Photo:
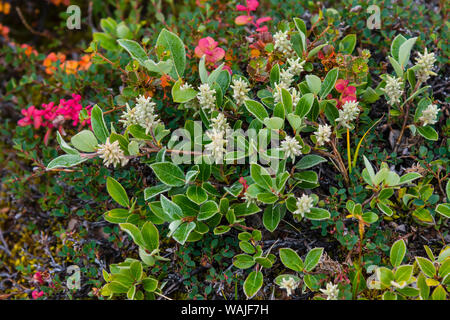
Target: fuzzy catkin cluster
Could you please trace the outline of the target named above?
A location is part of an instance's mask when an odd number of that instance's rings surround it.
[[[136,104],[134,108],[130,108],[127,103],[127,110],[122,114],[120,122],[121,122],[127,127],[136,124],[140,126],[145,129],[146,134],[149,134],[151,131],[161,120],[157,119],[158,115],[155,113],[155,109],[156,103],[153,102],[150,97],[146,97],[141,94],[136,100]]]

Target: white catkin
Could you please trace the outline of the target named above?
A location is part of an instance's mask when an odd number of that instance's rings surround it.
[[[330,139],[332,132],[331,126],[330,126],[326,124],[324,125],[320,125],[319,124],[318,129],[314,134],[316,138],[317,144],[319,146],[321,146],[328,142],[330,142]]]
[[[250,90],[250,89],[246,80],[241,79],[234,79],[232,85],[230,86],[233,90],[233,97],[235,101],[238,106],[242,105],[246,99],[248,99],[247,95]]]
[[[438,121],[437,116],[440,109],[435,104],[431,104],[424,110],[423,110],[422,114],[419,118],[419,119],[423,124],[423,126],[425,126],[429,124],[434,124]]]
[[[285,154],[285,158],[289,158],[290,156],[295,162],[295,157],[301,155],[301,148],[302,148],[299,143],[295,138],[295,137],[286,136],[284,140],[281,143],[281,149]]]
[[[216,101],[215,94],[215,90],[211,89],[211,88],[208,83],[200,85],[199,90],[200,91],[197,95],[197,98],[201,107],[207,111],[210,112],[214,110],[215,108],[215,99]]]
[[[343,106],[341,110],[339,110],[339,117],[335,120],[338,122],[344,127],[351,129],[350,123],[355,120],[359,114],[360,111],[358,107],[358,102],[351,100],[353,101],[347,101]]]
[[[118,165],[124,166],[128,163],[128,159],[126,158],[124,152],[120,147],[118,139],[112,143],[110,143],[109,136],[105,143],[98,146],[97,152],[102,159],[105,166],[113,165],[115,167]]]
[[[297,209],[292,213],[295,215],[301,215],[303,218],[305,213],[309,213],[312,207],[313,207],[313,203],[314,201],[312,197],[308,195],[304,194],[299,198],[298,198],[296,203]]]

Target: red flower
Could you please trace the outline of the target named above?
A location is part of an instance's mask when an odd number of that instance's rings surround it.
[[[34,290],[32,293],[32,297],[33,299],[37,299],[43,296],[45,294],[43,293],[45,292],[41,291]]]
[[[261,27],[261,24],[268,21],[272,20],[272,18],[270,17],[264,17],[260,18],[255,21],[255,16],[251,15],[250,13],[251,11],[255,11],[259,5],[259,2],[256,0],[247,0],[246,2],[246,6],[244,5],[237,5],[236,7],[237,11],[245,11],[248,13],[245,15],[241,15],[235,18],[235,23],[238,25],[242,25],[251,24],[256,27],[256,31],[259,32],[267,32],[269,27],[265,26]]]
[[[247,183],[246,179],[245,179],[242,177],[239,178],[239,184],[240,182],[243,186],[243,189],[240,195],[241,196],[246,192],[249,186]]]
[[[25,117],[19,120],[18,123],[19,126],[26,126],[34,124],[35,129],[39,129],[42,124],[42,111],[36,109],[35,106],[31,106],[27,109],[22,109],[21,112]]]
[[[67,100],[61,99],[58,105],[53,102],[46,104],[42,104],[42,109],[38,109],[34,106],[31,106],[27,109],[22,109],[21,113],[25,116],[17,122],[19,126],[23,126],[34,125],[35,129],[38,129],[42,126],[50,129],[56,127],[60,128],[65,121],[72,121],[72,126],[76,126],[81,122],[82,125],[90,124],[90,120],[91,106],[83,107],[81,103],[81,96],[77,94],[73,94],[71,99]],[[81,121],[80,118],[80,112],[85,109],[89,117]],[[49,134],[48,130],[46,134]]]
[[[343,92],[347,86],[349,82],[348,80],[341,79],[337,80],[337,81],[335,85],[335,88],[338,92],[343,93]]]
[[[199,40],[198,45],[195,49],[195,52],[196,56],[200,58],[205,55],[206,57],[206,62],[214,63],[220,60],[225,56],[225,52],[222,48],[218,47],[218,43],[214,39],[210,37],[206,37]]]
[[[351,101],[355,101],[357,100],[356,95],[356,87],[352,86],[348,86],[349,82],[348,80],[340,79],[336,81],[335,87],[336,91],[337,91],[342,94],[341,95],[339,99],[335,99],[337,102],[337,108],[341,108],[344,103]]]
[[[40,272],[36,272],[33,276],[33,279],[41,285],[45,284],[44,283],[44,279],[43,281],[42,274]]]
[[[240,4],[236,6],[236,9],[239,11],[245,11],[249,12],[251,11],[255,11],[259,5],[259,2],[256,0],[246,0],[246,6]]]

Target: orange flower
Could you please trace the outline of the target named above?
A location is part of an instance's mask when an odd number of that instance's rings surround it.
[[[61,65],[61,69],[65,71],[68,74],[73,74],[77,73],[79,64],[79,62],[75,60],[67,60]]]
[[[0,1],[0,13],[2,12],[6,15],[10,13],[10,9],[11,5],[9,3]]]
[[[80,61],[79,62],[79,70],[88,70],[92,63],[91,60],[92,55],[88,54],[82,56]]]
[[[252,58],[259,57],[260,55],[260,51],[256,49],[252,49],[251,52],[251,56]]]
[[[25,52],[25,53],[28,57],[32,54],[38,55],[38,52],[31,46],[27,44],[23,44],[19,47],[26,49]]]
[[[68,74],[74,74],[82,70],[88,70],[92,63],[91,60],[92,55],[89,54],[83,55],[79,61],[75,60],[66,60],[66,55],[59,53],[56,54],[52,52],[44,59],[43,64],[46,68],[45,72],[48,74],[53,74],[56,70],[55,64],[58,60],[61,64],[60,68]]]
[[[171,78],[169,75],[164,75],[160,78],[161,84],[161,86],[164,88],[170,86],[170,83],[169,82]]]
[[[44,59],[43,64],[46,68],[45,72],[48,74],[53,74],[53,73],[56,69],[55,65],[53,64],[59,60],[61,64],[62,63],[65,61],[66,57],[64,54],[60,53],[56,54],[52,52]]]

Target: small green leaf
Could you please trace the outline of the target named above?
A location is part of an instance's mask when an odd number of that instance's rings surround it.
[[[161,195],[160,198],[161,202],[161,206],[164,212],[167,216],[171,218],[171,221],[183,219],[183,212],[181,208],[175,203],[171,201],[163,195]]]
[[[406,253],[406,245],[404,241],[405,240],[400,239],[393,244],[390,251],[390,261],[392,265],[392,266],[397,267],[401,264]]]
[[[66,154],[58,157],[49,162],[47,166],[47,170],[64,167],[71,167],[86,161],[89,159],[87,158],[82,157],[78,154]]]
[[[159,234],[158,230],[152,222],[148,221],[147,220],[142,227],[141,232],[143,240],[145,244],[145,248],[151,252],[154,250],[159,248]]]
[[[371,224],[377,221],[379,217],[378,216],[378,215],[373,212],[366,212],[362,214],[362,219],[363,217],[364,222]]]
[[[438,139],[438,134],[434,128],[430,126],[427,125],[427,126],[420,127],[422,126],[417,127],[417,129],[420,135],[421,135],[425,138],[432,141],[437,141]]]
[[[304,263],[295,251],[289,248],[281,248],[279,251],[279,255],[282,263],[288,268],[295,271],[299,272],[303,271],[304,267]]]
[[[328,72],[323,82],[320,92],[320,98],[322,99],[326,98],[329,93],[331,92],[334,87],[339,74],[339,70],[338,68],[334,68]]]
[[[312,208],[311,207],[310,212],[305,212],[305,218],[312,220],[325,220],[330,218],[331,216],[330,212],[327,210],[319,208]]]
[[[304,170],[310,168],[319,164],[323,162],[327,162],[328,161],[324,158],[320,156],[312,154],[313,155],[307,155],[300,159],[295,166],[296,168],[300,170]]]
[[[402,68],[404,68],[407,64],[409,60],[411,50],[415,43],[417,39],[417,36],[413,38],[409,39],[404,42],[400,45],[399,52],[398,61]]]
[[[281,219],[280,208],[279,206],[274,207],[272,206],[267,206],[267,207],[264,212],[263,217],[263,223],[267,230],[271,232],[273,232],[277,227]]]
[[[254,163],[252,164],[251,165],[251,176],[256,183],[261,187],[269,191],[271,191],[273,187],[273,184],[272,179],[267,170],[260,166],[259,164]]]
[[[126,232],[131,236],[133,240],[137,245],[141,247],[145,247],[146,245],[143,238],[141,233],[139,229],[134,225],[130,223],[121,223],[123,224],[119,224],[120,228]]]
[[[432,297],[432,300],[446,300],[447,295],[446,291],[442,285],[438,285],[434,290],[431,297]]]
[[[255,264],[254,258],[252,256],[245,254],[239,254],[234,257],[233,264],[236,267],[240,269],[247,269],[251,267]]]
[[[381,283],[386,287],[390,287],[391,286],[391,282],[394,281],[394,273],[389,269],[385,267],[379,267],[377,270]]]
[[[189,199],[194,202],[198,204],[201,204],[207,200],[208,198],[206,191],[200,186],[196,185],[191,185],[187,190],[186,194]]]
[[[375,173],[373,168],[371,164],[368,159],[364,156],[363,157],[365,165],[366,168],[371,180],[372,184],[374,184]]]
[[[241,250],[248,254],[254,254],[256,251],[253,245],[252,245],[247,241],[240,241],[239,244],[239,248],[240,246]]]
[[[98,105],[96,105],[92,108],[91,115],[91,125],[94,133],[97,138],[101,143],[105,143],[110,134],[108,130],[103,116],[103,112]]]
[[[247,278],[244,283],[244,292],[247,298],[250,299],[259,291],[263,284],[263,276],[262,272],[258,271],[252,271]]]
[[[198,92],[194,89],[190,88],[185,89],[181,89],[181,82],[182,82],[181,78],[177,80],[177,82],[173,85],[172,89],[172,93],[173,101],[179,103],[185,103],[195,98],[196,97]]]
[[[278,195],[277,197],[275,194],[268,192],[264,192],[257,194],[257,199],[262,202],[266,204],[271,204],[275,203],[278,199]]]
[[[245,104],[247,110],[260,121],[263,123],[265,118],[269,117],[269,116],[266,110],[263,105],[256,101],[252,100],[245,100],[244,104]]]
[[[171,187],[164,184],[160,184],[155,186],[149,187],[144,189],[144,199],[147,201],[159,194],[169,191],[171,188]]]
[[[285,111],[285,113],[291,113],[293,110],[293,104],[292,97],[288,90],[284,89],[286,88],[281,88],[281,91],[282,103],[284,107]]]
[[[176,241],[182,245],[184,245],[190,233],[194,230],[196,226],[195,222],[184,222],[173,232],[172,236]]]
[[[104,213],[104,216],[105,220],[111,223],[126,223],[130,215],[131,215],[128,209],[118,208],[116,208]]]
[[[148,292],[153,292],[157,289],[158,281],[158,280],[149,277],[142,280],[143,289]]]
[[[399,51],[400,47],[406,40],[406,39],[403,35],[399,34],[394,39],[391,44],[390,50],[392,57],[393,57],[398,60],[399,56]]]
[[[217,203],[211,200],[206,202],[200,207],[200,211],[198,215],[197,220],[201,221],[202,220],[206,220],[214,216],[219,210]]]
[[[348,34],[339,42],[339,46],[338,47],[340,52],[347,54],[351,54],[353,51],[356,45],[356,35],[354,34]]]
[[[429,260],[425,258],[421,257],[415,257],[415,259],[423,273],[427,276],[431,278],[433,278],[436,274],[436,270],[432,262]]]
[[[89,130],[83,130],[71,138],[71,142],[74,146],[76,148],[81,151],[86,152],[95,152],[98,144],[98,142],[93,132]]]
[[[72,148],[69,144],[67,144],[61,136],[59,132],[60,131],[56,131],[57,135],[57,140],[62,150],[68,154],[77,155],[79,155],[79,153],[76,149]]]
[[[169,186],[179,187],[185,185],[185,176],[183,172],[179,167],[174,164],[170,162],[161,162],[150,165],[155,174],[161,182]]]
[[[385,214],[388,216],[392,216],[393,212],[391,208],[384,203],[380,202],[378,204],[377,202],[377,207]]]
[[[322,256],[323,252],[323,248],[315,248],[311,250],[310,250],[307,255],[305,259],[305,270],[309,272],[313,270],[316,267],[320,260]]]
[[[297,105],[295,110],[295,114],[301,117],[303,117],[307,115],[310,111],[313,105],[314,101],[314,95],[311,93],[305,93],[300,99]]]
[[[135,41],[126,39],[118,39],[117,41],[119,45],[123,48],[129,53],[131,57],[139,62],[139,64],[143,66],[145,61],[148,60],[148,56],[144,50],[140,45],[140,44]]]
[[[267,128],[274,130],[278,130],[282,128],[284,124],[284,119],[277,117],[273,117],[271,118],[265,118],[264,121],[263,121]]]
[[[107,190],[110,196],[120,205],[124,207],[129,207],[130,203],[129,204],[129,199],[125,190],[121,184],[113,178],[109,177],[107,179]]]
[[[186,53],[184,45],[182,40],[175,34],[171,32],[164,28],[160,33],[157,39],[156,44],[156,51],[159,58],[161,60],[169,53],[171,58],[174,63],[173,71],[169,73],[172,77],[172,78],[177,79],[183,76],[186,64]]]
[[[413,266],[411,265],[400,265],[402,266],[398,266],[397,270],[395,272],[395,281],[398,283],[403,281],[407,282],[411,279],[413,272]]]
[[[276,87],[275,86],[275,83],[279,83],[280,75],[280,69],[278,64],[274,64],[270,72],[270,83],[272,88]]]
[[[403,184],[408,183],[417,179],[421,177],[422,177],[421,174],[414,172],[410,172],[412,173],[408,173],[400,177],[399,185]]]
[[[306,75],[306,81],[308,86],[312,93],[314,93],[316,96],[321,90],[321,82],[320,78],[314,75]]]
[[[447,218],[450,218],[450,204],[448,203],[443,203],[438,205],[435,210],[437,212],[443,216]]]

